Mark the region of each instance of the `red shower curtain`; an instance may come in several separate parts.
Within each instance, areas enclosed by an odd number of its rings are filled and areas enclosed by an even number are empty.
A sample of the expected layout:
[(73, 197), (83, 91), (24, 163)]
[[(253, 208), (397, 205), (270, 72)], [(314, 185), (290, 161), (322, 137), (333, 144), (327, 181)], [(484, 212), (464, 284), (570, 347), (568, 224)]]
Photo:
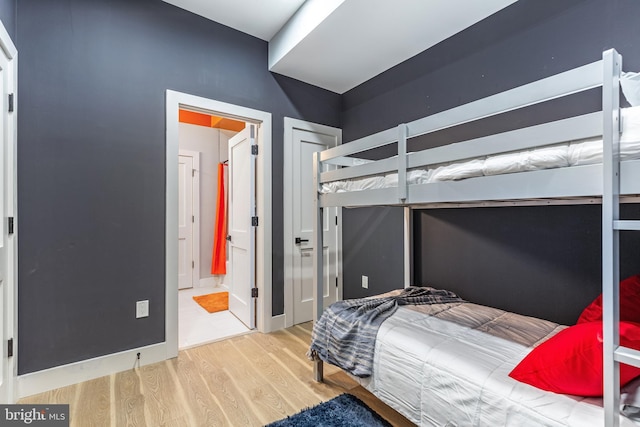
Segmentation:
[(224, 171), (225, 164), (219, 162), (218, 169), (218, 189), (216, 210), (216, 214), (212, 260), (211, 269), (211, 274), (218, 275), (222, 275), (226, 274), (226, 247), (227, 225), (225, 198)]

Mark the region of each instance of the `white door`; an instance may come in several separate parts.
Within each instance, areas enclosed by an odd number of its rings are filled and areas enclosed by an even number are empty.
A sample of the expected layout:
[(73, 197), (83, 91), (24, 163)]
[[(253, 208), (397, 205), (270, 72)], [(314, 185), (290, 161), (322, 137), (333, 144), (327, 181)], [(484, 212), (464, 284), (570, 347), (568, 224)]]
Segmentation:
[[(293, 177), (292, 181), (293, 187), (292, 195), (293, 201), (293, 266), (292, 270), (293, 288), (293, 322), (296, 324), (312, 320), (314, 295), (313, 294), (313, 252), (315, 248), (313, 228), (313, 220), (315, 216), (314, 203), (312, 157), (314, 152), (320, 151), (337, 145), (336, 136), (297, 129), (293, 129)], [(324, 245), (322, 249), (324, 253), (324, 307), (338, 300), (338, 225), (338, 207), (324, 208)]]
[(255, 287), (255, 239), (256, 227), (252, 221), (256, 217), (255, 190), (255, 169), (256, 155), (252, 154), (252, 147), (256, 146), (256, 125), (247, 125), (247, 127), (229, 140), (229, 208), (228, 215), (229, 261), (228, 282), (229, 292), (229, 310), (240, 320), (251, 329), (255, 328), (255, 309), (256, 301), (251, 292)]
[[(14, 208), (15, 192), (15, 113), (8, 113), (6, 101), (0, 104), (4, 106), (0, 118), (0, 238), (0, 306), (2, 310), (0, 314), (0, 342), (2, 347), (0, 353), (2, 360), (0, 368), (0, 403), (13, 403), (14, 390), (13, 383), (15, 364), (15, 358), (9, 356), (8, 340), (14, 341), (14, 311), (13, 307), (14, 301), (15, 241), (15, 236), (12, 230), (10, 235), (9, 217), (12, 221), (15, 214)], [(8, 58), (3, 53), (0, 57), (0, 97), (7, 100), (10, 88), (13, 87), (11, 74), (16, 71), (10, 67)], [(10, 350), (15, 352), (15, 343)]]
[[(2, 145), (0, 152), (0, 212), (2, 212), (2, 223), (0, 223), (0, 306), (3, 309), (0, 315), (0, 342), (2, 346), (1, 352), (2, 356), (2, 367), (0, 370), (0, 403), (7, 403), (8, 395), (7, 379), (10, 374), (9, 369), (9, 362), (6, 345), (7, 345), (8, 333), (7, 326), (10, 320), (7, 316), (9, 303), (6, 275), (7, 269), (7, 227), (5, 226), (6, 216), (5, 211), (6, 189), (5, 185), (6, 179), (6, 169), (5, 160), (7, 157), (8, 142), (4, 131), (4, 115), (6, 115), (3, 109), (3, 118), (0, 122), (0, 133)], [(0, 96), (5, 97), (4, 84), (4, 70), (0, 70)]]
[(178, 226), (179, 230), (178, 245), (178, 283), (179, 289), (192, 288), (194, 271), (193, 246), (193, 224), (194, 220), (193, 211), (193, 157), (179, 155), (178, 178)]

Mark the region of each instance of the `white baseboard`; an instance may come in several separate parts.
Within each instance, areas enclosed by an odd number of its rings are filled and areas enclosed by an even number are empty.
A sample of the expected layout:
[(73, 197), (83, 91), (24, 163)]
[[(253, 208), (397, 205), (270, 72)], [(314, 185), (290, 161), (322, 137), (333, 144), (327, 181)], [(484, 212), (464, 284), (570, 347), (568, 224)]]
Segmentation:
[(227, 287), (223, 284), (224, 278), (227, 276), (210, 276), (212, 277), (201, 278), (199, 281), (199, 287)]
[(269, 332), (270, 332), (285, 328), (286, 322), (285, 323), (286, 317), (285, 313), (280, 315), (274, 316), (271, 319), (271, 327)]
[[(166, 343), (161, 343), (103, 356), (23, 375), (17, 377), (17, 397), (21, 398), (82, 382), (141, 366), (167, 360), (167, 352)], [(140, 364), (137, 363), (137, 353), (140, 353)]]

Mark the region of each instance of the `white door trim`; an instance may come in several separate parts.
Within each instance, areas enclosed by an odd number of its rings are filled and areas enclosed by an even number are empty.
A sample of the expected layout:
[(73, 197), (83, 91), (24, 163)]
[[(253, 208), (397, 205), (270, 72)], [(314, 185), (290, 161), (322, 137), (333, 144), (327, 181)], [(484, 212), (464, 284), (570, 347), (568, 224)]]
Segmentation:
[[(293, 188), (292, 184), (293, 164), (293, 145), (294, 141), (293, 130), (304, 130), (336, 137), (338, 145), (342, 144), (342, 129), (286, 117), (284, 117), (284, 154), (283, 175), (284, 179), (283, 198), (284, 238), (284, 311), (285, 314), (284, 326), (289, 327), (293, 325), (294, 290), (293, 285), (293, 253), (295, 248), (294, 239), (292, 211), (293, 207)], [(342, 233), (338, 232), (337, 241), (338, 300), (342, 299), (343, 286), (342, 257)], [(339, 209), (338, 214), (341, 223), (341, 214)]]
[(257, 183), (256, 192), (259, 221), (256, 239), (256, 282), (259, 292), (257, 307), (257, 326), (259, 331), (268, 332), (272, 330), (271, 302), (272, 298), (272, 215), (271, 211), (272, 189), (271, 164), (272, 152), (272, 122), (271, 113), (248, 108), (171, 90), (166, 90), (166, 99), (166, 249), (165, 258), (166, 266), (166, 328), (167, 358), (178, 357), (178, 322), (177, 243), (178, 239), (177, 216), (177, 195), (178, 121), (178, 111), (181, 106), (201, 111), (234, 118), (258, 125), (258, 137), (259, 153), (257, 161)]
[(179, 155), (190, 157), (193, 159), (193, 168), (195, 172), (193, 175), (192, 188), (195, 190), (192, 195), (192, 211), (195, 218), (192, 224), (192, 255), (194, 263), (192, 278), (192, 287), (199, 287), (200, 277), (200, 220), (201, 216), (200, 211), (200, 152), (189, 150), (179, 149)]
[[(6, 375), (7, 384), (6, 393), (7, 403), (15, 403), (16, 397), (17, 360), (18, 355), (17, 318), (18, 311), (16, 286), (17, 280), (17, 265), (18, 259), (17, 244), (19, 224), (17, 218), (17, 113), (18, 109), (17, 80), (17, 50), (2, 22), (0, 22), (0, 47), (3, 51), (4, 73), (4, 86), (7, 94), (13, 93), (14, 112), (6, 114), (3, 111), (2, 118), (4, 122), (4, 133), (3, 137), (7, 143), (5, 165), (7, 169), (6, 174), (6, 182), (7, 194), (5, 202), (5, 213), (2, 213), (2, 221), (6, 221), (5, 215), (14, 218), (14, 234), (7, 237), (7, 259), (5, 291), (4, 300), (6, 304), (6, 314), (3, 306), (3, 312), (5, 328), (4, 338), (13, 338), (14, 356), (9, 359)], [(5, 99), (0, 105), (7, 106)], [(2, 346), (7, 344), (3, 341)]]

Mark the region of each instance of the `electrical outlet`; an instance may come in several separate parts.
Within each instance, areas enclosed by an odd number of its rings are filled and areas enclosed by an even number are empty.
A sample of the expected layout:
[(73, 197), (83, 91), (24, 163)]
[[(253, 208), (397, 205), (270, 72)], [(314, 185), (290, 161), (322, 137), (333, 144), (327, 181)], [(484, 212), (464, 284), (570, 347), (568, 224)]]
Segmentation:
[(362, 278), (362, 288), (368, 289), (368, 276), (363, 275)]
[(149, 315), (149, 300), (142, 300), (136, 302), (136, 318), (148, 317)]

